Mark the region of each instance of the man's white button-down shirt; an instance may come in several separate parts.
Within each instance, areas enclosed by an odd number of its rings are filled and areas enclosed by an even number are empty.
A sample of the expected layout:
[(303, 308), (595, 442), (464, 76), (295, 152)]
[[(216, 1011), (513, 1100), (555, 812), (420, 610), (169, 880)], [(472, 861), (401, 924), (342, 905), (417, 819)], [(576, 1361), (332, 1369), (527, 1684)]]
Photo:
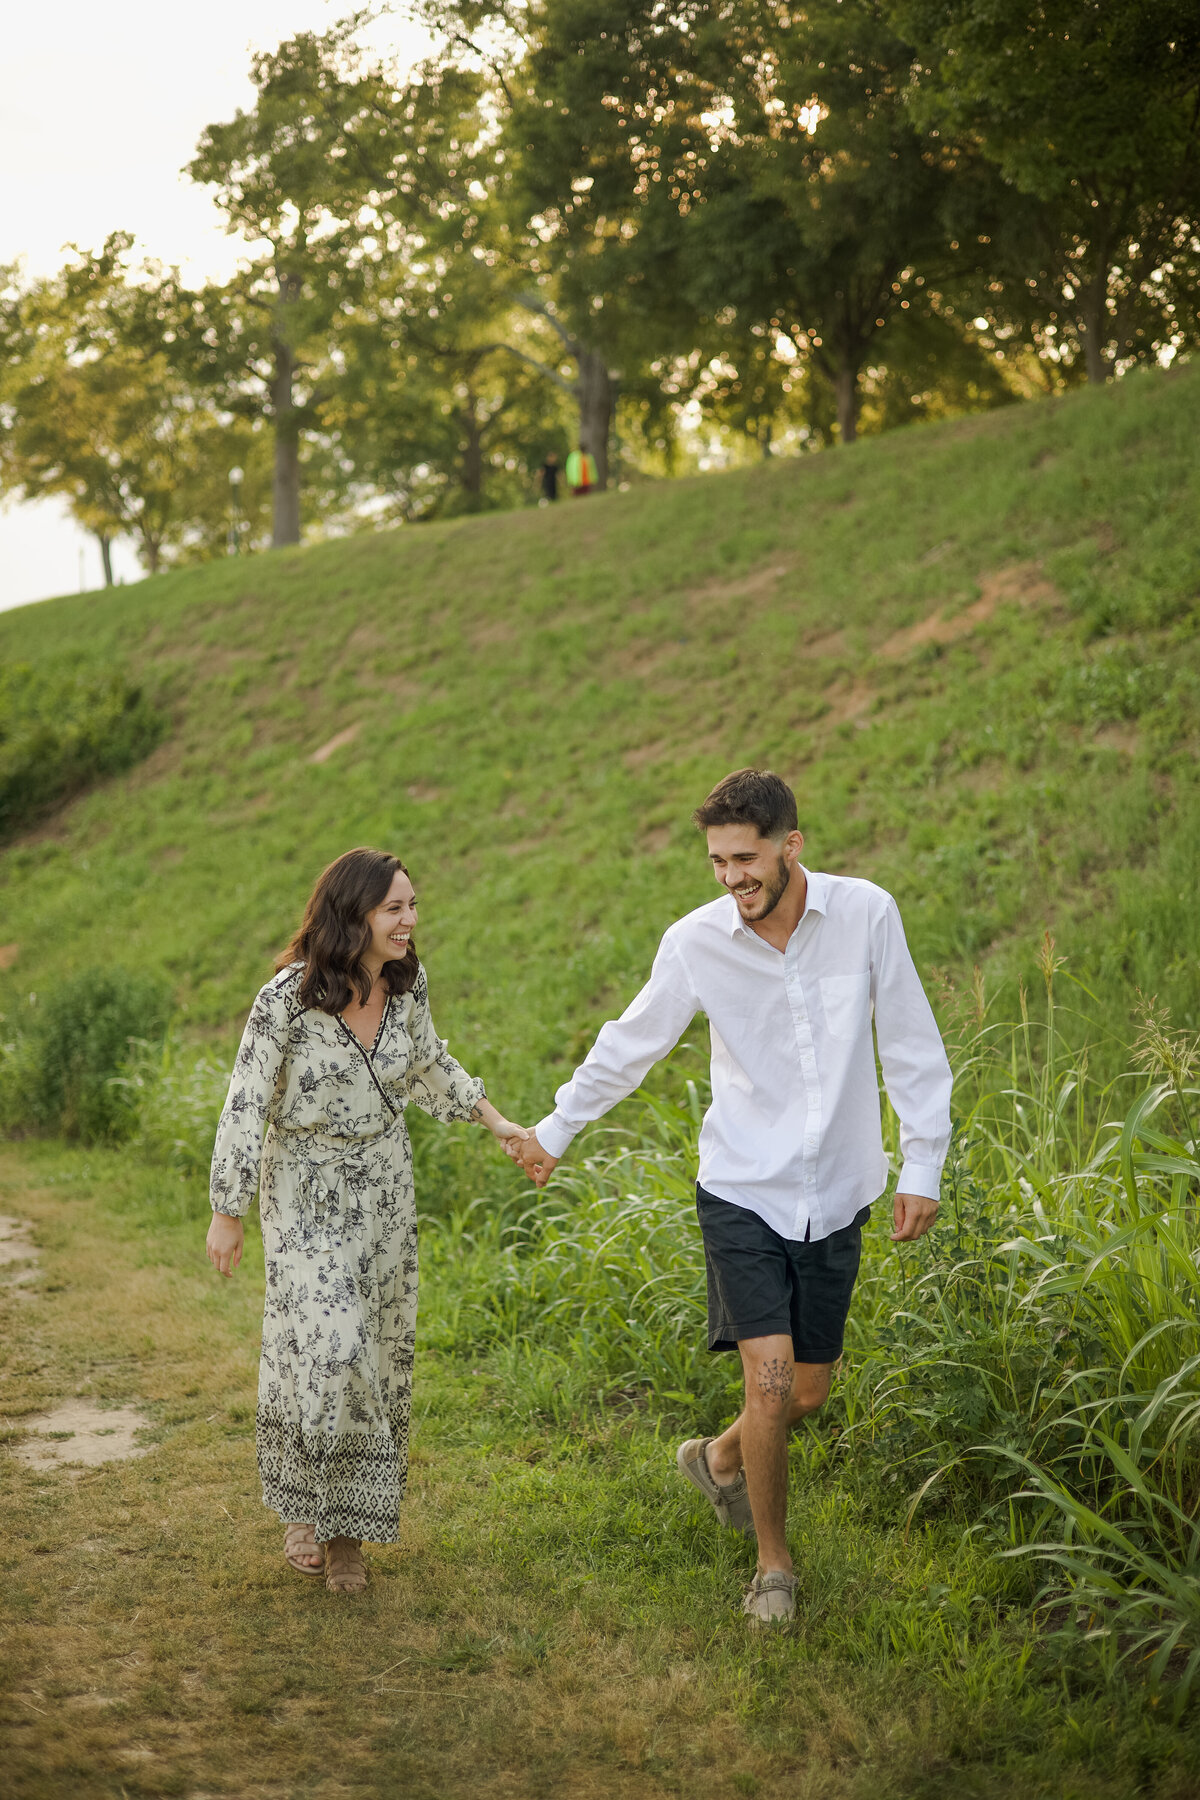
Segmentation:
[(784, 1238), (818, 1240), (845, 1226), (886, 1188), (889, 1169), (883, 1146), (872, 1024), (887, 1094), (900, 1122), (900, 1191), (935, 1199), (950, 1138), (951, 1073), (936, 1023), (907, 946), (896, 902), (870, 881), (807, 871), (806, 909), (782, 953), (742, 923), (735, 900), (728, 893), (672, 924), (662, 939), (649, 981), (620, 1019), (605, 1024), (585, 1062), (555, 1096), (555, 1110), (535, 1128), (546, 1153), (560, 1157), (578, 1131), (634, 1091), (654, 1064), (674, 1047), (697, 1012), (707, 1014), (711, 1034), (712, 1101), (700, 1134), (699, 1181), (710, 1194), (755, 1212)]

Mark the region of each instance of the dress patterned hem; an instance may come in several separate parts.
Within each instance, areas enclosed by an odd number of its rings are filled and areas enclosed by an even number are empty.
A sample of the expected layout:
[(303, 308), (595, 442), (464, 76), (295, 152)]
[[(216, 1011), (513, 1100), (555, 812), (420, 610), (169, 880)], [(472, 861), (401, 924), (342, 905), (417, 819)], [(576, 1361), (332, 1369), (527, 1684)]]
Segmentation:
[(246, 1028), (217, 1135), (211, 1187), (213, 1208), (236, 1216), (245, 1213), (258, 1189), (267, 1281), (255, 1435), (264, 1499), (288, 1523), (313, 1523), (319, 1542), (337, 1536), (394, 1542), (406, 1480), (418, 1285), (417, 1234), (411, 1151), (403, 1111), (411, 1101), (441, 1121), (468, 1120), (484, 1095), (483, 1085), (463, 1071), (433, 1030), (423, 969), (410, 993), (389, 999), (375, 1044), (368, 1050), (338, 1018), (299, 1004), (299, 967), (284, 971), (260, 992)]
[(395, 1410), (387, 1432), (335, 1435), (305, 1432), (278, 1409), (260, 1406), (256, 1418), (256, 1447), (264, 1503), (288, 1523), (312, 1523), (318, 1543), (343, 1536), (378, 1543), (395, 1543), (399, 1534), (399, 1508), (406, 1488), (409, 1412), (407, 1402)]

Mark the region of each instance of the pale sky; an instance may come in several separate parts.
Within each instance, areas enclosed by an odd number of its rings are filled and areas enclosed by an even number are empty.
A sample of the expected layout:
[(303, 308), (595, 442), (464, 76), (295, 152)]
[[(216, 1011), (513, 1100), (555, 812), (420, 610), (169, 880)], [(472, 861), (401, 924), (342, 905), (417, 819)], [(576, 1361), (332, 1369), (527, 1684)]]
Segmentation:
[[(157, 0), (108, 0), (104, 6), (63, 0), (54, 7), (12, 9), (5, 19), (3, 102), (0, 106), (0, 265), (20, 260), (29, 275), (50, 274), (63, 263), (65, 244), (97, 249), (112, 230), (132, 231), (143, 251), (197, 279), (227, 275), (237, 263), (238, 243), (227, 237), (207, 192), (179, 174), (204, 127), (254, 103), (247, 70), (252, 49), (269, 49), (300, 30), (323, 30), (354, 10), (353, 0), (211, 0), (179, 12)], [(99, 548), (57, 502), (22, 503), (0, 500), (0, 609), (102, 583)], [(426, 44), (413, 26), (386, 16), (369, 28), (369, 44), (414, 61)], [(118, 541), (113, 553), (117, 577), (135, 581), (141, 574), (131, 547)]]

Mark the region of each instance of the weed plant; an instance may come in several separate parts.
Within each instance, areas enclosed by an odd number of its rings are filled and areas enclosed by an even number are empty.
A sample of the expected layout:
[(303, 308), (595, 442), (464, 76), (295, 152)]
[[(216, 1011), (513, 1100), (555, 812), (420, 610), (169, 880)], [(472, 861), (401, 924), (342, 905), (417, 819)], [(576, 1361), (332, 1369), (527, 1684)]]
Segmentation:
[(45, 996), (31, 995), (34, 1004), (18, 1037), (0, 1048), (0, 1122), (14, 1136), (38, 1129), (85, 1142), (118, 1141), (132, 1136), (139, 1126), (142, 1093), (126, 1072), (161, 1045), (170, 1011), (169, 990), (160, 975), (111, 967), (91, 970), (53, 985)]

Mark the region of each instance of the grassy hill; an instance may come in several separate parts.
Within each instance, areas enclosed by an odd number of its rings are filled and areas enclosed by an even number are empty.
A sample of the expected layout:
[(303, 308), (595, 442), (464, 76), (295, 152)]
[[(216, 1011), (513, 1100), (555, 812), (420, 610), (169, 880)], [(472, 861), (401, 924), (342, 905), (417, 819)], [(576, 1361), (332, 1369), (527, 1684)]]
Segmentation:
[[(26, 1220), (43, 1263), (0, 1285), (5, 1441), (0, 1471), (12, 1630), (0, 1665), (14, 1794), (84, 1796), (548, 1796), (987, 1800), (1192, 1800), (1200, 1779), (1200, 1558), (1194, 1525), (1200, 1323), (1194, 1054), (1158, 1029), (1127, 1054), (1138, 989), (1169, 1002), (1179, 1028), (1199, 1023), (1200, 477), (1194, 447), (1200, 372), (1188, 369), (981, 419), (908, 431), (802, 462), (256, 558), (0, 615), (1, 695), (99, 695), (89, 730), (126, 764), (0, 851), (0, 1051), (68, 976), (118, 963), (168, 977), (179, 1007), (169, 1069), (146, 1086), (163, 1143), (195, 1116), (200, 1150), (242, 1017), (324, 861), (356, 841), (395, 847), (414, 871), (438, 1025), (505, 1108), (535, 1117), (594, 1030), (640, 983), (664, 925), (712, 891), (690, 809), (730, 766), (768, 761), (796, 783), (813, 866), (871, 874), (898, 894), (917, 958), (956, 1037), (958, 1136), (936, 1233), (900, 1251), (875, 1217), (831, 1406), (793, 1442), (791, 1537), (803, 1594), (795, 1632), (748, 1641), (735, 1614), (753, 1550), (716, 1534), (673, 1469), (673, 1441), (731, 1416), (736, 1370), (701, 1349), (703, 1263), (688, 1212), (695, 1110), (651, 1103), (616, 1138), (590, 1132), (534, 1207), (511, 1169), (467, 1131), (419, 1131), (423, 1277), (412, 1482), (401, 1545), (371, 1551), (372, 1584), (351, 1615), (280, 1572), (276, 1526), (256, 1497), (252, 1440), (262, 1248), (251, 1233), (243, 1275), (220, 1285), (199, 1255), (204, 1184), (136, 1152), (29, 1140), (0, 1146), (0, 1211)], [(38, 1410), (86, 1396), (145, 1410), (151, 1454), (67, 1475), (20, 1463)], [(966, 1003), (976, 962), (1000, 1024), (1020, 1020), (1016, 981), (1027, 977), (1046, 1028), (980, 1033)], [(1065, 958), (1049, 1007), (1037, 957), (1047, 927)], [(698, 1035), (660, 1079), (669, 1095), (702, 1060)]]
[(1198, 747), (1200, 743), (1200, 467), (1194, 449), (1200, 370), (1184, 370), (955, 424), (910, 429), (829, 455), (527, 511), (274, 553), (0, 614), (0, 659), (143, 682), (170, 712), (169, 735), (143, 763), (77, 799), (0, 853), (0, 1013), (18, 1027), (29, 997), (68, 971), (113, 961), (166, 971), (189, 1035), (228, 1044), (321, 865), (357, 841), (393, 846), (411, 865), (423, 906), (422, 945), (441, 1029), (514, 1112), (538, 1110), (597, 1022), (636, 990), (663, 926), (711, 892), (689, 810), (728, 767), (766, 762), (795, 782), (812, 866), (869, 874), (898, 894), (920, 967), (961, 975), (978, 961), (991, 981), (1030, 971), (1045, 926), (1118, 1030), (1135, 987), (1161, 994), (1182, 1025), (1200, 1014)]

